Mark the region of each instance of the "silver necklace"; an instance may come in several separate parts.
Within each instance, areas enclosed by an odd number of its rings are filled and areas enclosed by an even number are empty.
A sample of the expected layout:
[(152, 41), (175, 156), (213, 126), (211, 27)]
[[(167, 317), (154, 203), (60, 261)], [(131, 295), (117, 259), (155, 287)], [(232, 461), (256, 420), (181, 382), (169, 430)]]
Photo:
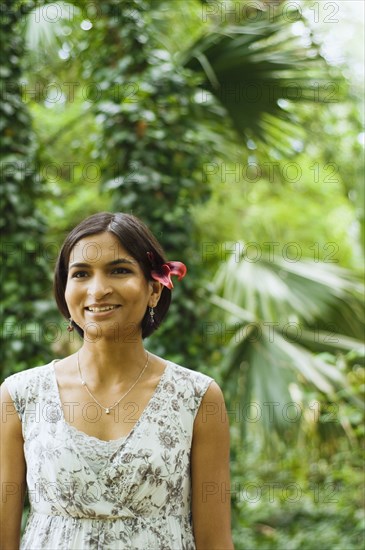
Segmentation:
[(148, 365), (149, 361), (149, 354), (147, 350), (146, 352), (147, 359), (144, 366), (139, 375), (133, 384), (128, 391), (123, 394), (120, 398), (113, 406), (105, 407), (99, 403), (99, 402), (91, 392), (82, 376), (79, 357), (79, 350), (77, 353), (77, 364), (81, 382), (81, 385), (84, 386), (91, 398), (104, 410), (106, 414), (110, 414), (110, 411), (116, 407), (124, 397), (126, 397), (139, 381), (146, 369)]

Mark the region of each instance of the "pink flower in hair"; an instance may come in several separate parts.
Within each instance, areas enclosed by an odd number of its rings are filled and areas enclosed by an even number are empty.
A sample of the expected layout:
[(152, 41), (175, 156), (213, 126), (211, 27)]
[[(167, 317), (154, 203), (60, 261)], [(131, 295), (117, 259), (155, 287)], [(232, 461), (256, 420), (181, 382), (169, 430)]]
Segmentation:
[(171, 275), (175, 275), (178, 276), (178, 280), (180, 280), (186, 275), (187, 271), (185, 264), (179, 261), (172, 261), (165, 263), (160, 266), (156, 266), (154, 255), (152, 252), (146, 252), (152, 266), (151, 275), (152, 278), (160, 282), (169, 289), (173, 289), (173, 284), (171, 279)]

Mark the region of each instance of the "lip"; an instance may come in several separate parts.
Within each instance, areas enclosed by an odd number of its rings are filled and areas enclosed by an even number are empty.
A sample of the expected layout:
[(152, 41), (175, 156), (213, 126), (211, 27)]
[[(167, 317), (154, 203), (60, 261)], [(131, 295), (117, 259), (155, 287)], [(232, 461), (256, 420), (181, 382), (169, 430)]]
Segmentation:
[[(85, 307), (84, 309), (87, 314), (93, 316), (103, 317), (111, 315), (122, 306), (118, 305), (120, 304), (112, 304), (105, 303), (101, 304), (91, 304)], [(87, 308), (91, 308), (89, 307), (97, 308), (110, 307), (113, 306), (113, 308), (109, 310), (101, 311), (92, 311)]]
[(120, 306), (119, 304), (107, 303), (91, 303), (93, 304), (89, 304), (84, 308), (86, 309), (91, 307), (96, 308), (106, 307), (115, 306), (119, 307)]

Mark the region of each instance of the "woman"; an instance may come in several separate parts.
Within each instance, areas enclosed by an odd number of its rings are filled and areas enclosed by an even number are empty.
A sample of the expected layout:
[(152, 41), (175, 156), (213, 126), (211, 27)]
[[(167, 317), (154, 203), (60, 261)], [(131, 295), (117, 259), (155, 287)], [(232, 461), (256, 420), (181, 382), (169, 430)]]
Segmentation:
[(99, 549), (231, 550), (229, 491), (229, 434), (223, 397), (218, 385), (209, 377), (167, 361), (145, 350), (142, 340), (158, 327), (167, 313), (171, 297), (171, 275), (185, 276), (186, 268), (181, 262), (166, 262), (163, 250), (146, 226), (136, 217), (126, 214), (99, 213), (84, 220), (68, 235), (61, 249), (55, 271), (55, 296), (60, 311), (69, 321), (69, 330), (75, 329), (84, 339), (77, 353), (43, 366), (12, 375), (2, 384), (1, 469), (2, 550), (18, 550), (24, 492), (27, 485), (31, 509), (20, 549), (94, 550)]

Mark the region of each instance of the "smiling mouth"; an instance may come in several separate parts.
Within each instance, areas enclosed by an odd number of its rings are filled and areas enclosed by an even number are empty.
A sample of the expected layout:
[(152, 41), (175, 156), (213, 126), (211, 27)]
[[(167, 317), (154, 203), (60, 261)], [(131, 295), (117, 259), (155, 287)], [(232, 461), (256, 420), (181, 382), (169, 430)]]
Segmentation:
[(97, 307), (95, 306), (89, 307), (84, 308), (88, 311), (96, 313), (101, 312), (110, 311), (120, 307), (119, 305), (111, 305), (109, 306), (103, 306)]

